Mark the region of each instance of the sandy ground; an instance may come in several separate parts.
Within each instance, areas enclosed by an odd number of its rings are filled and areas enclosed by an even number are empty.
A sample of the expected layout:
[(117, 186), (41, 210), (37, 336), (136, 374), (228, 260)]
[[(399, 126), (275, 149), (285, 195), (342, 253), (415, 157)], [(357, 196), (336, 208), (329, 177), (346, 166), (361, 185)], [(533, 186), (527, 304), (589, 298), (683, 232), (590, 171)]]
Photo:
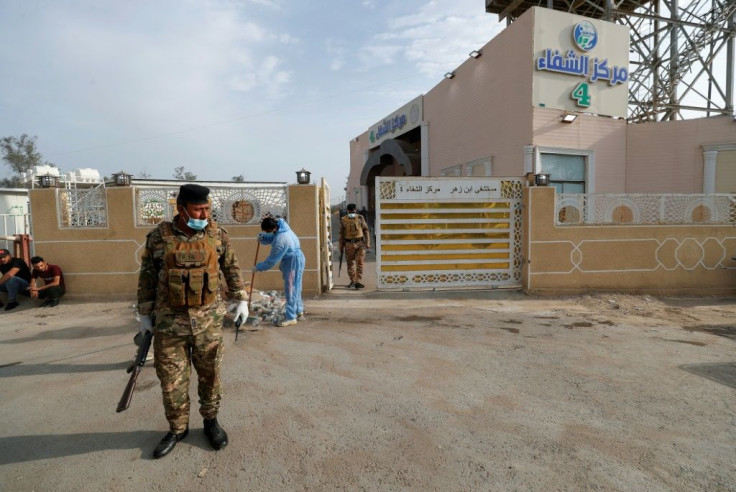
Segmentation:
[(289, 328), (266, 327), (234, 338), (234, 328), (227, 327), (223, 377), (226, 386), (220, 421), (230, 435), (230, 445), (217, 453), (208, 447), (194, 398), (190, 436), (163, 460), (151, 460), (152, 449), (167, 430), (155, 372), (147, 365), (142, 371), (131, 407), (121, 414), (114, 411), (129, 376), (124, 372), (134, 353), (131, 336), (137, 329), (131, 301), (103, 302), (66, 301), (56, 308), (36, 308), (28, 300), (16, 311), (0, 313), (0, 370), (3, 419), (0, 429), (0, 475), (3, 491), (75, 490), (514, 490), (736, 490), (736, 302), (732, 299), (681, 299), (612, 294), (536, 299), (511, 291), (383, 293), (369, 287), (361, 292), (338, 286), (332, 293), (306, 301), (307, 320)]

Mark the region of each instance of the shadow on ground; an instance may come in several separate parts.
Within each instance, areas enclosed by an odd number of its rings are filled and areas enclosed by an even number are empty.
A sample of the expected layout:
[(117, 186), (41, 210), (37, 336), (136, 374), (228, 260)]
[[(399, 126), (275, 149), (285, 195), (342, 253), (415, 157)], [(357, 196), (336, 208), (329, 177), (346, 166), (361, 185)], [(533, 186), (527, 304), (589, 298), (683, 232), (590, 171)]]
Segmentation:
[[(142, 430), (129, 432), (114, 432), (86, 433), (51, 435), (33, 435), (15, 436), (0, 438), (0, 465), (50, 459), (84, 454), (108, 450), (141, 449), (141, 459), (152, 458), (151, 454), (153, 449), (165, 433), (160, 431)], [(198, 433), (190, 432), (183, 442), (198, 447), (211, 450), (202, 431)]]
[(728, 386), (732, 388), (736, 388), (736, 363), (710, 363), (708, 364), (692, 364), (678, 366), (683, 370), (721, 384)]

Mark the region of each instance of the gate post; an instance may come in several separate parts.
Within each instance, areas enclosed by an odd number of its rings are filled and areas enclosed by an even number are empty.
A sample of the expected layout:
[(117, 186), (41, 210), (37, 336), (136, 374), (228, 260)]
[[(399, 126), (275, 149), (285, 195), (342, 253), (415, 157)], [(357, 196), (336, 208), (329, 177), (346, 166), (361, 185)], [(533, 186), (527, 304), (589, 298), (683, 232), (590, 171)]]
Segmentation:
[(288, 186), (288, 223), (290, 227), (299, 238), (302, 251), (306, 259), (306, 263), (302, 281), (303, 298), (319, 296), (321, 292), (320, 220), (319, 199), (319, 187), (315, 184), (297, 184)]

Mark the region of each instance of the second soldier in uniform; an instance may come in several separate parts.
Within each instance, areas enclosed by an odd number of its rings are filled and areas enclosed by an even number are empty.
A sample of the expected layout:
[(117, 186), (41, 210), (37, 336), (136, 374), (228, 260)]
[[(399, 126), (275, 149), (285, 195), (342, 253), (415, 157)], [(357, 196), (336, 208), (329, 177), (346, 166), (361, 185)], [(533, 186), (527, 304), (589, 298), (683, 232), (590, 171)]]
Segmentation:
[(355, 204), (348, 204), (347, 209), (347, 214), (341, 218), (340, 236), (339, 240), (340, 252), (344, 251), (346, 255), (347, 269), (350, 280), (349, 288), (353, 288), (360, 289), (365, 287), (361, 282), (362, 278), (363, 267), (366, 250), (370, 248), (370, 236), (368, 227), (365, 218), (356, 212), (357, 208)]
[(217, 421), (221, 397), (220, 367), (223, 355), (223, 333), (222, 324), (227, 307), (220, 296), (220, 271), (227, 285), (229, 297), (238, 302), (234, 319), (244, 321), (248, 317), (247, 296), (242, 281), (240, 268), (226, 232), (210, 219), (209, 188), (194, 184), (181, 185), (177, 200), (177, 214), (171, 222), (164, 221), (148, 234), (141, 261), (138, 290), (138, 307), (141, 318), (141, 332), (153, 330), (154, 365), (161, 384), (165, 414), (169, 424), (169, 431), (153, 451), (154, 458), (166, 457), (188, 433), (190, 404), (189, 389), (191, 366), (197, 371), (199, 411), (204, 420), (204, 431), (213, 449), (220, 449), (228, 445), (228, 437)]

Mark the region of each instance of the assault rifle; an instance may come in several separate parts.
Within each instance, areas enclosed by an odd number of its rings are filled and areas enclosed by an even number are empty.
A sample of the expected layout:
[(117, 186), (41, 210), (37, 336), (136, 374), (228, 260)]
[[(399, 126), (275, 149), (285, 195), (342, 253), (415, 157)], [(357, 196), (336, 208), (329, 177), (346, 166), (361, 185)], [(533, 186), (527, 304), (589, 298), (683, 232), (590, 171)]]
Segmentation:
[(340, 277), (341, 269), (343, 261), (344, 249), (341, 249), (340, 251), (340, 255), (338, 273), (338, 277)]
[(116, 410), (118, 413), (127, 409), (130, 405), (132, 398), (133, 392), (135, 388), (138, 376), (142, 368), (146, 361), (147, 355), (150, 347), (153, 334), (152, 331), (146, 331), (141, 342), (137, 352), (136, 357), (132, 365), (127, 369), (127, 373), (131, 373), (130, 378), (119, 402)]

